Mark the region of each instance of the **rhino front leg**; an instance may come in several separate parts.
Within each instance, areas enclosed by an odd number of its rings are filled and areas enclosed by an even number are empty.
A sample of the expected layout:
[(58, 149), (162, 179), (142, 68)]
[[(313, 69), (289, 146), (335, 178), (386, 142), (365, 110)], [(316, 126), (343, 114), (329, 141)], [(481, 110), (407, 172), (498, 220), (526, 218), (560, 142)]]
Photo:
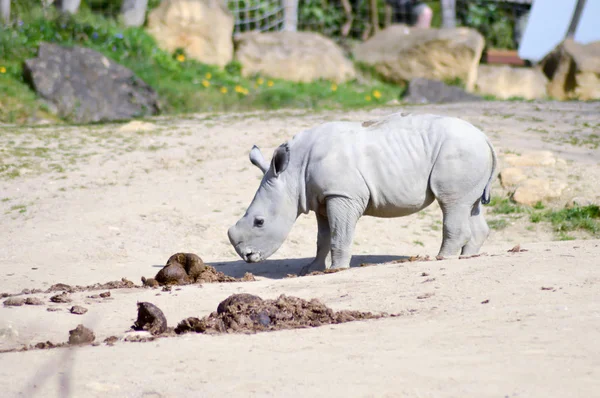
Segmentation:
[(331, 249), (331, 236), (328, 218), (318, 212), (316, 214), (318, 228), (317, 243), (317, 250), (315, 259), (309, 264), (302, 268), (299, 275), (305, 275), (314, 271), (322, 271), (326, 269), (326, 261)]
[(342, 268), (347, 268), (350, 266), (351, 254), (351, 248), (356, 224), (362, 214), (364, 213), (365, 205), (357, 201), (343, 197), (333, 197), (327, 199), (327, 211), (330, 229), (331, 229), (331, 255), (332, 261), (331, 268), (335, 269)]

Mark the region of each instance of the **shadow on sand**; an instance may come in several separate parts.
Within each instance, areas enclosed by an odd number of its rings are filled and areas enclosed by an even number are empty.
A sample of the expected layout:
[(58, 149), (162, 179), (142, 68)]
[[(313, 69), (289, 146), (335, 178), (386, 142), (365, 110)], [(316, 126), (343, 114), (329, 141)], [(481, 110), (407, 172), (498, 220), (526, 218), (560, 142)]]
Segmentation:
[[(289, 274), (298, 274), (303, 267), (311, 262), (314, 258), (294, 258), (290, 259), (266, 260), (259, 263), (247, 263), (241, 260), (235, 261), (206, 263), (209, 265), (214, 266), (216, 270), (237, 278), (242, 277), (247, 271), (257, 276), (273, 279), (280, 279), (284, 278)], [(351, 261), (351, 267), (357, 267), (364, 263), (376, 263), (374, 264), (389, 262), (408, 258), (408, 256), (386, 255), (354, 255)]]

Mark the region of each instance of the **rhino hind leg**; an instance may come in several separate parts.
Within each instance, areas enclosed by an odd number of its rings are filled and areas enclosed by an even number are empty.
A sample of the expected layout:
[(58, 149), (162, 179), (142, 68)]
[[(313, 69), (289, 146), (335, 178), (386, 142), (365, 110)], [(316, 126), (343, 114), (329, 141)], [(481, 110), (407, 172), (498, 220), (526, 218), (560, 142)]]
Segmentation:
[(327, 217), (317, 212), (316, 215), (318, 228), (317, 241), (317, 250), (315, 259), (309, 264), (302, 268), (299, 275), (305, 275), (314, 271), (324, 271), (327, 267), (327, 260), (331, 251), (331, 236), (329, 222)]
[(471, 235), (470, 239), (462, 249), (461, 254), (467, 256), (478, 254), (481, 247), (489, 235), (490, 230), (484, 217), (480, 200), (478, 200), (473, 206), (469, 220)]
[(462, 249), (470, 241), (472, 236), (469, 217), (471, 211), (470, 206), (458, 205), (452, 205), (450, 206), (440, 203), (443, 214), (443, 238), (441, 247), (438, 255), (443, 257), (456, 256)]

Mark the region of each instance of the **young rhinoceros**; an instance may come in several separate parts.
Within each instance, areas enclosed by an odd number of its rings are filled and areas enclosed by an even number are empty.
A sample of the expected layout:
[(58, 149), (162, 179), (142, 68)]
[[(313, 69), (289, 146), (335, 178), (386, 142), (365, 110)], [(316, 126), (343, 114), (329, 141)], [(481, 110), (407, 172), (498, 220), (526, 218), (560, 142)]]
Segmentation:
[(318, 229), (316, 259), (301, 270), (301, 274), (326, 269), (326, 257), (331, 253), (331, 268), (349, 268), (351, 256), (351, 245), (357, 220), (364, 215), (379, 217), (401, 217), (420, 211), (437, 199), (443, 212), (443, 237), (439, 256), (476, 255), (490, 232), (480, 206), (490, 202), (490, 187), (496, 170), (496, 154), (485, 134), (469, 123), (457, 118), (432, 115), (408, 115), (395, 113), (378, 122), (329, 122), (299, 133), (276, 149), (270, 164), (263, 157), (259, 149), (255, 145), (250, 152), (250, 161), (263, 171), (264, 176), (251, 204), (242, 218), (227, 231), (230, 241), (241, 258), (247, 262), (259, 262), (271, 256), (283, 243), (298, 216), (313, 210), (316, 214)]

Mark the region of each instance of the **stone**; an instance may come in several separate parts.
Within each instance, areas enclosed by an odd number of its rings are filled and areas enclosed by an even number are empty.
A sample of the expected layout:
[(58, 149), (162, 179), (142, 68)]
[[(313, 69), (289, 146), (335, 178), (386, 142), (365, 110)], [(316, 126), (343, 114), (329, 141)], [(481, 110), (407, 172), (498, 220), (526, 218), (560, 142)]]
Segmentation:
[(49, 43), (41, 43), (36, 58), (26, 60), (24, 66), (25, 78), (39, 95), (54, 107), (59, 116), (81, 123), (122, 120), (140, 116), (157, 114), (159, 111), (158, 96), (154, 90), (127, 68), (107, 58), (102, 54), (91, 49), (76, 46), (69, 48)]
[(584, 207), (588, 206), (596, 204), (595, 203), (595, 201), (590, 198), (584, 197), (574, 197), (569, 200), (565, 205), (566, 208), (580, 207)]
[(68, 339), (69, 344), (74, 345), (90, 344), (95, 340), (95, 336), (92, 330), (80, 324), (74, 329), (69, 331), (69, 341)]
[(519, 97), (530, 100), (533, 99), (544, 99), (547, 95), (547, 88), (548, 80), (540, 68), (531, 68), (513, 67), (506, 65), (499, 66), (495, 65), (479, 65), (475, 87), (475, 91), (481, 94), (493, 96), (500, 99), (508, 99), (512, 97)]
[(81, 306), (75, 305), (76, 306), (72, 306), (70, 310), (70, 313), (80, 315), (82, 315), (88, 312), (88, 308), (87, 310), (86, 308)]
[(467, 91), (473, 91), (477, 77), (478, 66), (485, 43), (483, 36), (474, 29), (464, 27), (435, 29), (411, 28), (403, 24), (393, 24), (377, 33), (366, 41), (356, 46), (354, 53), (355, 60), (373, 66), (378, 73), (387, 80), (394, 83), (404, 83), (415, 77), (421, 77), (443, 81), (461, 79)]
[(560, 197), (567, 184), (558, 182), (551, 183), (551, 181), (539, 179), (528, 179), (518, 186), (513, 195), (513, 200), (517, 203), (525, 205), (532, 206), (539, 202), (555, 199)]
[(600, 99), (600, 40), (583, 45), (576, 42), (572, 39), (566, 39), (551, 52), (540, 62), (543, 71), (550, 81), (547, 87), (549, 96), (561, 100), (572, 99), (587, 100)]
[(233, 37), (234, 18), (227, 6), (225, 1), (219, 0), (163, 0), (158, 7), (152, 10), (148, 15), (147, 30), (155, 39), (159, 47), (172, 53), (178, 48), (182, 48), (187, 56), (204, 63), (223, 67), (232, 60), (234, 52)]
[(519, 168), (513, 167), (503, 169), (500, 173), (500, 178), (502, 186), (506, 189), (509, 189), (516, 186), (523, 181), (527, 179), (527, 177), (523, 171)]
[(25, 299), (20, 297), (11, 297), (9, 298), (3, 302), (4, 306), (21, 306), (25, 304)]
[(301, 32), (282, 31), (280, 32), (248, 32), (240, 34), (235, 40), (236, 50), (235, 58), (241, 63), (243, 76), (261, 75), (296, 82), (309, 82), (319, 79), (329, 80), (338, 84), (356, 78), (356, 72), (351, 61), (345, 57), (343, 50), (332, 40), (318, 33), (305, 31)]
[(155, 124), (147, 122), (137, 120), (133, 120), (119, 127), (118, 131), (122, 132), (126, 132), (128, 133), (141, 131), (142, 132), (147, 131), (151, 131), (157, 127)]
[(508, 154), (504, 156), (505, 162), (514, 167), (550, 167), (555, 165), (557, 161), (556, 157), (552, 152), (548, 151), (528, 151), (520, 155), (512, 154)]
[(459, 102), (478, 101), (482, 99), (475, 95), (468, 93), (461, 88), (456, 86), (450, 86), (440, 81), (423, 78), (414, 78), (410, 80), (405, 96), (403, 97), (403, 101), (414, 103), (438, 103)]

